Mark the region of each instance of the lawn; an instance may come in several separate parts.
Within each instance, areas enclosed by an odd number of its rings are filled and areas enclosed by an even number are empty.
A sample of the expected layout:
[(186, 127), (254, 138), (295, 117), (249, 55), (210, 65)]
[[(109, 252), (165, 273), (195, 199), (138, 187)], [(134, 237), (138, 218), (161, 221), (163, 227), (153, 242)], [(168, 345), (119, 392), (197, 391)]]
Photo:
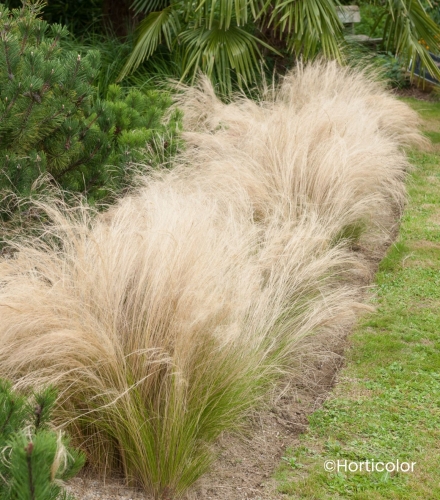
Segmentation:
[[(399, 236), (380, 265), (370, 298), (377, 310), (363, 318), (351, 337), (345, 366), (341, 372), (336, 387), (322, 408), (310, 417), (310, 429), (303, 435), (301, 447), (287, 450), (276, 475), (278, 490), (288, 498), (321, 499), (347, 498), (362, 499), (440, 499), (440, 200), (440, 104), (406, 99), (409, 104), (420, 113), (424, 120), (424, 130), (434, 144), (432, 152), (411, 152), (411, 159), (415, 167), (408, 181), (409, 201), (403, 218)], [(367, 462), (377, 462), (415, 462), (412, 472), (368, 472), (364, 471), (352, 472), (344, 470), (350, 462)], [(340, 472), (325, 472), (324, 463), (340, 460)]]

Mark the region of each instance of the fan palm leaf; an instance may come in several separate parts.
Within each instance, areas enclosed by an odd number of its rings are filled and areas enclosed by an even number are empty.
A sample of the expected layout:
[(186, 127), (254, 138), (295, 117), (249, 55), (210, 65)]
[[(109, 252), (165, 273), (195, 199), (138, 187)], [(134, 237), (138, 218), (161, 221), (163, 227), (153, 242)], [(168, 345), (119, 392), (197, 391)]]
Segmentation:
[(240, 87), (254, 80), (256, 76), (262, 56), (259, 49), (259, 45), (275, 50), (239, 26), (231, 26), (227, 30), (218, 23), (210, 29), (203, 26), (193, 29), (189, 29), (181, 34), (182, 48), (183, 55), (182, 60), (182, 78), (191, 75), (193, 81), (199, 71), (203, 72), (219, 84), (220, 88), (223, 92), (230, 92), (232, 88), (231, 74), (234, 69)]
[(426, 12), (420, 0), (387, 0), (386, 20), (384, 28), (384, 39), (387, 50), (394, 50), (397, 55), (402, 57), (408, 65), (412, 59), (414, 61), (418, 56), (422, 64), (430, 73), (438, 79), (440, 79), (440, 70), (430, 56), (427, 47), (433, 52), (438, 52), (440, 45), (440, 28), (429, 16)]
[[(261, 39), (273, 40), (276, 35), (287, 50), (307, 60), (321, 51), (325, 57), (341, 59), (342, 25), (338, 17), (336, 7), (341, 3), (337, 0), (134, 0), (132, 6), (138, 12), (148, 12), (147, 16), (139, 26), (137, 42), (119, 77), (121, 79), (154, 53), (158, 46), (164, 41), (170, 51), (176, 51), (180, 57), (181, 77), (195, 76), (199, 70), (204, 71), (226, 91), (232, 90), (232, 78), (231, 73), (235, 72), (237, 81), (240, 86), (251, 82), (255, 77), (263, 58), (260, 50), (262, 46), (276, 52), (272, 46)], [(402, 57), (407, 64), (419, 57), (422, 66), (440, 80), (440, 70), (431, 58), (426, 47), (435, 52), (439, 50), (440, 28), (425, 11), (422, 0), (370, 0), (383, 6), (383, 15), (386, 19), (384, 31), (384, 42), (386, 49)]]
[(177, 10), (171, 5), (162, 10), (157, 12), (151, 12), (140, 24), (138, 28), (138, 35), (136, 43), (131, 54), (121, 72), (118, 78), (118, 81), (122, 80), (127, 74), (138, 67), (140, 63), (149, 58), (155, 51), (163, 39), (170, 50), (174, 39), (178, 35), (181, 30), (179, 16)]
[(325, 56), (340, 59), (341, 55), (339, 42), (342, 38), (342, 25), (337, 15), (336, 6), (340, 2), (332, 0), (281, 0), (271, 4), (272, 10), (268, 20), (269, 26), (273, 26), (274, 31), (279, 34), (280, 38), (285, 38), (290, 49), (306, 58), (315, 54), (320, 46)]
[(248, 21), (248, 7), (251, 0), (200, 0), (194, 13), (195, 20), (198, 26), (204, 24), (208, 29), (212, 29), (216, 23), (220, 29), (229, 29), (232, 23), (238, 26), (244, 26)]

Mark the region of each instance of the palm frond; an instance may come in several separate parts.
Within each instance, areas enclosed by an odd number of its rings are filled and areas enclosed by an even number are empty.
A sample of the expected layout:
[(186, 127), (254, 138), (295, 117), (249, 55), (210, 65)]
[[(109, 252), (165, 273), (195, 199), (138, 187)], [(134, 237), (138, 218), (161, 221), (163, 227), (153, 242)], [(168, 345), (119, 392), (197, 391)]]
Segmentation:
[(181, 38), (183, 50), (182, 63), (182, 78), (191, 74), (193, 81), (199, 71), (203, 72), (214, 81), (218, 82), (222, 92), (231, 92), (232, 88), (231, 72), (235, 71), (237, 82), (240, 87), (255, 80), (262, 56), (260, 52), (258, 44), (262, 45), (276, 53), (273, 48), (238, 26), (232, 26), (228, 29), (221, 28), (218, 23), (209, 29), (203, 26), (193, 29), (189, 29), (181, 34)]
[(340, 59), (341, 56), (339, 42), (342, 38), (342, 25), (337, 15), (336, 6), (337, 1), (333, 0), (285, 0), (273, 3), (273, 9), (268, 20), (268, 24), (273, 26), (274, 31), (279, 33), (280, 38), (286, 38), (290, 49), (298, 54), (302, 54), (306, 58), (315, 54), (320, 46), (325, 56)]
[[(200, 0), (197, 4), (196, 10), (192, 12), (197, 26), (202, 25), (211, 30), (216, 23), (220, 29), (229, 29), (232, 22), (238, 26), (244, 26), (248, 21), (248, 7), (252, 2), (252, 0)], [(187, 2), (188, 7), (192, 5), (190, 2)]]
[(176, 10), (171, 5), (161, 11), (157, 12), (151, 12), (140, 24), (138, 30), (138, 37), (132, 52), (121, 72), (118, 78), (118, 81), (122, 80), (129, 72), (137, 68), (141, 62), (150, 57), (155, 51), (164, 38), (167, 46), (171, 50), (173, 40), (180, 30), (180, 21)]
[(440, 28), (429, 16), (426, 12), (420, 0), (387, 0), (387, 17), (384, 29), (384, 38), (387, 50), (394, 50), (396, 54), (404, 59), (407, 65), (418, 56), (422, 66), (438, 79), (440, 79), (440, 70), (429, 55), (428, 49), (433, 52), (438, 52), (440, 47)]

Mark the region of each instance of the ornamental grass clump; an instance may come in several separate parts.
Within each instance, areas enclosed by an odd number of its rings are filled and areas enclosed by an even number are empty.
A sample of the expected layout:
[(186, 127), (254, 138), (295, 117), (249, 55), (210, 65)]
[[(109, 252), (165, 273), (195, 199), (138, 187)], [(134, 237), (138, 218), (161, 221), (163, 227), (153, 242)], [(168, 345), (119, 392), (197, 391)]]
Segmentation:
[[(104, 475), (121, 471), (128, 482), (139, 484), (156, 498), (177, 498), (206, 470), (212, 458), (212, 445), (223, 430), (238, 430), (249, 411), (264, 404), (264, 398), (285, 373), (294, 373), (308, 337), (323, 330), (336, 333), (354, 321), (360, 287), (354, 277), (366, 271), (347, 243), (347, 229), (360, 224), (368, 236), (404, 203), (404, 175), (408, 166), (395, 133), (401, 126), (409, 140), (420, 139), (412, 124), (380, 121), (379, 112), (366, 104), (377, 87), (358, 74), (321, 64), (292, 75), (258, 104), (242, 98), (226, 106), (217, 100), (205, 81), (205, 90), (189, 90), (180, 97), (189, 125), (198, 130), (187, 134), (188, 150), (178, 158), (175, 170), (146, 176), (142, 187), (102, 215), (83, 205), (71, 210), (53, 202), (35, 204), (48, 221), (38, 236), (10, 241), (15, 256), (0, 263), (0, 376), (10, 377), (18, 389), (50, 383), (60, 392), (55, 416), (60, 426), (64, 424), (87, 455), (90, 464)], [(289, 93), (294, 84), (300, 87), (308, 71), (343, 81), (332, 96), (326, 94), (327, 79), (311, 88), (322, 103), (318, 106), (312, 96), (298, 104)], [(346, 99), (340, 90), (353, 86), (353, 98)], [(199, 108), (196, 97), (205, 99)]]
[(405, 175), (409, 167), (403, 148), (411, 144), (420, 145), (426, 142), (418, 131), (418, 115), (403, 103), (392, 97), (380, 83), (371, 80), (366, 73), (347, 68), (340, 68), (335, 62), (319, 63), (299, 67), (284, 78), (279, 86), (266, 89), (259, 103), (239, 96), (228, 104), (222, 103), (215, 95), (209, 81), (204, 78), (197, 88), (186, 88), (177, 100), (178, 104), (184, 111), (185, 137), (189, 146), (186, 155), (187, 164), (193, 165), (193, 175), (206, 177), (207, 182), (228, 183), (232, 175), (241, 181), (254, 205), (254, 214), (257, 220), (270, 219), (275, 212), (282, 212), (284, 218), (299, 217), (311, 211), (317, 213), (320, 219), (339, 222), (333, 225), (338, 234), (346, 234), (350, 228), (368, 229), (380, 234), (390, 230), (390, 221), (401, 211), (405, 198)]
[(354, 261), (343, 248), (328, 248), (327, 229), (314, 220), (284, 230), (274, 227), (262, 235), (247, 213), (232, 217), (232, 209), (216, 202), (214, 193), (194, 192), (187, 194), (169, 186), (165, 179), (152, 182), (138, 196), (122, 200), (110, 220), (91, 219), (87, 209), (68, 215), (47, 208), (52, 223), (43, 238), (25, 243), (15, 243), (18, 254), (0, 265), (1, 296), (0, 367), (21, 388), (51, 382), (60, 391), (58, 417), (86, 451), (90, 462), (103, 472), (123, 471), (126, 478), (159, 495), (167, 489), (178, 495), (198, 477), (209, 462), (209, 446), (222, 430), (234, 428), (281, 372), (287, 369), (302, 337), (319, 328), (352, 318), (353, 290), (334, 279)]

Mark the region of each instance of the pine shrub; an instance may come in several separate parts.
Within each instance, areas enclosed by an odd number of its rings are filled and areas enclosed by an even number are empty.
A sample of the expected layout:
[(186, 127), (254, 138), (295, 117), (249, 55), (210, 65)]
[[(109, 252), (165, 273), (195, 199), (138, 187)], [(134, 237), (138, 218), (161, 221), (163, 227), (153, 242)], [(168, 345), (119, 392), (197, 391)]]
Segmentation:
[(84, 455), (69, 447), (66, 438), (52, 430), (50, 426), (51, 411), (56, 399), (56, 393), (51, 387), (35, 393), (28, 399), (14, 392), (7, 381), (0, 380), (0, 496), (1, 500), (55, 500), (61, 498), (65, 499), (70, 498), (62, 488), (61, 482), (74, 476), (80, 470), (84, 463)]
[[(59, 42), (68, 35), (67, 29), (59, 24), (49, 24), (40, 18), (44, 2), (33, 2), (23, 2), (23, 8), (10, 10), (0, 3), (0, 199), (4, 201), (0, 208), (6, 214), (6, 201), (11, 199), (6, 193), (27, 197), (33, 192), (38, 178), (45, 174), (55, 183), (68, 192), (82, 192), (92, 202), (103, 199), (129, 184), (131, 179), (130, 163), (145, 159), (153, 161), (157, 156), (157, 137), (161, 135), (170, 136), (162, 142), (174, 144), (172, 137), (176, 128), (176, 118), (172, 119), (168, 128), (160, 123), (164, 110), (172, 103), (169, 95), (155, 91), (145, 92), (134, 89), (127, 92), (113, 84), (107, 91), (109, 100), (99, 99), (94, 83), (100, 67), (100, 53), (92, 49), (83, 55), (63, 47)], [(150, 157), (143, 150), (154, 154)]]
[(113, 133), (117, 146), (113, 149), (109, 160), (109, 164), (118, 165), (134, 164), (147, 161), (154, 166), (161, 164), (176, 153), (179, 143), (175, 136), (179, 129), (180, 111), (173, 111), (167, 124), (163, 124), (163, 115), (172, 103), (171, 97), (166, 92), (150, 89), (145, 92), (132, 88), (127, 91), (114, 84), (108, 87), (106, 98), (106, 103), (114, 119), (114, 126)]

